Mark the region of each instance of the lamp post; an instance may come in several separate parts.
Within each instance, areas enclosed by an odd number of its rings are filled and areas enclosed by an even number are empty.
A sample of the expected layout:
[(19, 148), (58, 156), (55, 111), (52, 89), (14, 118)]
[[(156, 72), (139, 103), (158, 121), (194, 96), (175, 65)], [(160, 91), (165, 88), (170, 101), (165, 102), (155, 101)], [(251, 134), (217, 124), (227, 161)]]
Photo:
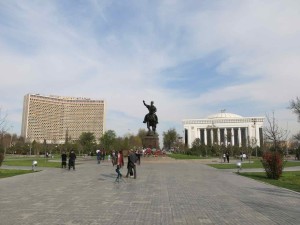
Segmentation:
[[(212, 130), (211, 135), (211, 153), (213, 148), (214, 142), (214, 129), (218, 129), (217, 128), (214, 123), (214, 121), (212, 121), (210, 126), (209, 124), (207, 127), (207, 129), (211, 129)], [(206, 149), (206, 158), (207, 156), (207, 147)]]
[(236, 165), (238, 169), (237, 172), (238, 174), (242, 168), (242, 163), (241, 162), (237, 162)]
[(255, 146), (256, 154), (256, 159), (257, 157), (257, 141), (256, 134), (257, 136), (256, 131), (256, 119), (254, 119), (256, 118), (252, 119), (253, 123), (252, 127), (254, 128), (255, 134), (253, 141), (253, 145)]
[(31, 157), (31, 151), (32, 147), (31, 144), (32, 143), (28, 144), (29, 150), (29, 154)]

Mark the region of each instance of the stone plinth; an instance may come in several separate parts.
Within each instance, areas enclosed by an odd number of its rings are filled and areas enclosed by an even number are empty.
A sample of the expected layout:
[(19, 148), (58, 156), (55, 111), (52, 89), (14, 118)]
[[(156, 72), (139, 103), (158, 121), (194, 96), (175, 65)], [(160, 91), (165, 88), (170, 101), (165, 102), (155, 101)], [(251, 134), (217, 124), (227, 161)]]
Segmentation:
[(159, 139), (158, 135), (148, 135), (144, 137), (143, 140), (143, 147), (146, 148), (151, 148), (160, 149), (159, 146)]

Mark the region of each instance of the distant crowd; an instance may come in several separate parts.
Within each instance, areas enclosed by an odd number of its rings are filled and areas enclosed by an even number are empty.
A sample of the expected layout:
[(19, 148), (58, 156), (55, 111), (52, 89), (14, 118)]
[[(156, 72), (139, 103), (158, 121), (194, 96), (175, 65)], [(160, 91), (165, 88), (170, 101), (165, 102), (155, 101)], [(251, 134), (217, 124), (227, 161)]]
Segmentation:
[[(136, 165), (140, 165), (141, 163), (141, 159), (142, 151), (137, 151), (129, 150), (128, 154), (127, 167), (127, 173), (125, 177), (125, 178), (132, 177), (135, 179), (137, 178), (137, 174)], [(115, 152), (117, 151), (112, 151), (107, 157), (108, 160), (111, 160), (113, 168), (114, 167), (116, 166), (117, 180), (118, 180), (123, 177), (122, 173), (120, 171), (124, 166), (124, 159), (123, 152), (121, 151)], [(71, 150), (68, 156), (66, 152), (61, 153), (61, 167), (75, 170), (75, 164), (76, 156), (75, 151)], [(102, 150), (96, 150), (96, 154), (97, 164), (100, 164), (100, 162), (105, 160), (106, 158), (106, 151)], [(94, 155), (91, 151), (90, 156)]]

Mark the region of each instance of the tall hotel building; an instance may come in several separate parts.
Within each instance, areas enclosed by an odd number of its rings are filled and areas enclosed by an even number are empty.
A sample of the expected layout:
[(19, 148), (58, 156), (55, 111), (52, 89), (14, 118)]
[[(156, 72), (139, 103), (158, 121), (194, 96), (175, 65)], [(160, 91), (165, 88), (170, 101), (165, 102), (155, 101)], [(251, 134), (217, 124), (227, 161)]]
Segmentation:
[(61, 97), (62, 96), (45, 96), (37, 94), (28, 94), (24, 96), (23, 111), (21, 136), (27, 141), (31, 142), (34, 140), (38, 142), (44, 142), (45, 139), (49, 143), (64, 143), (67, 137), (77, 141), (83, 132), (93, 132), (97, 141), (103, 135), (105, 128), (105, 104), (104, 100), (94, 100), (87, 98)]

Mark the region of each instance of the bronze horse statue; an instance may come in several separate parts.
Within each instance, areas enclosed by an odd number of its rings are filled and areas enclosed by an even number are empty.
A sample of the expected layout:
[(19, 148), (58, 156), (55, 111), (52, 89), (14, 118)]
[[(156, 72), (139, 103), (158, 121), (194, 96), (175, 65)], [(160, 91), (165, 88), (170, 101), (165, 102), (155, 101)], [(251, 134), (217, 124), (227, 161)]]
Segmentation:
[(158, 123), (158, 118), (156, 114), (156, 110), (157, 111), (153, 101), (151, 101), (151, 105), (147, 105), (143, 99), (143, 101), (144, 105), (148, 108), (149, 112), (147, 115), (146, 113), (143, 123), (146, 123), (147, 125), (148, 130), (148, 134), (152, 133), (150, 127), (152, 127), (152, 131), (155, 135), (156, 131), (156, 126)]
[(152, 127), (152, 132), (155, 133), (156, 133), (156, 129), (157, 121), (156, 116), (157, 118), (156, 114), (150, 114), (148, 118), (147, 124), (148, 132), (149, 134), (151, 131), (150, 127)]

